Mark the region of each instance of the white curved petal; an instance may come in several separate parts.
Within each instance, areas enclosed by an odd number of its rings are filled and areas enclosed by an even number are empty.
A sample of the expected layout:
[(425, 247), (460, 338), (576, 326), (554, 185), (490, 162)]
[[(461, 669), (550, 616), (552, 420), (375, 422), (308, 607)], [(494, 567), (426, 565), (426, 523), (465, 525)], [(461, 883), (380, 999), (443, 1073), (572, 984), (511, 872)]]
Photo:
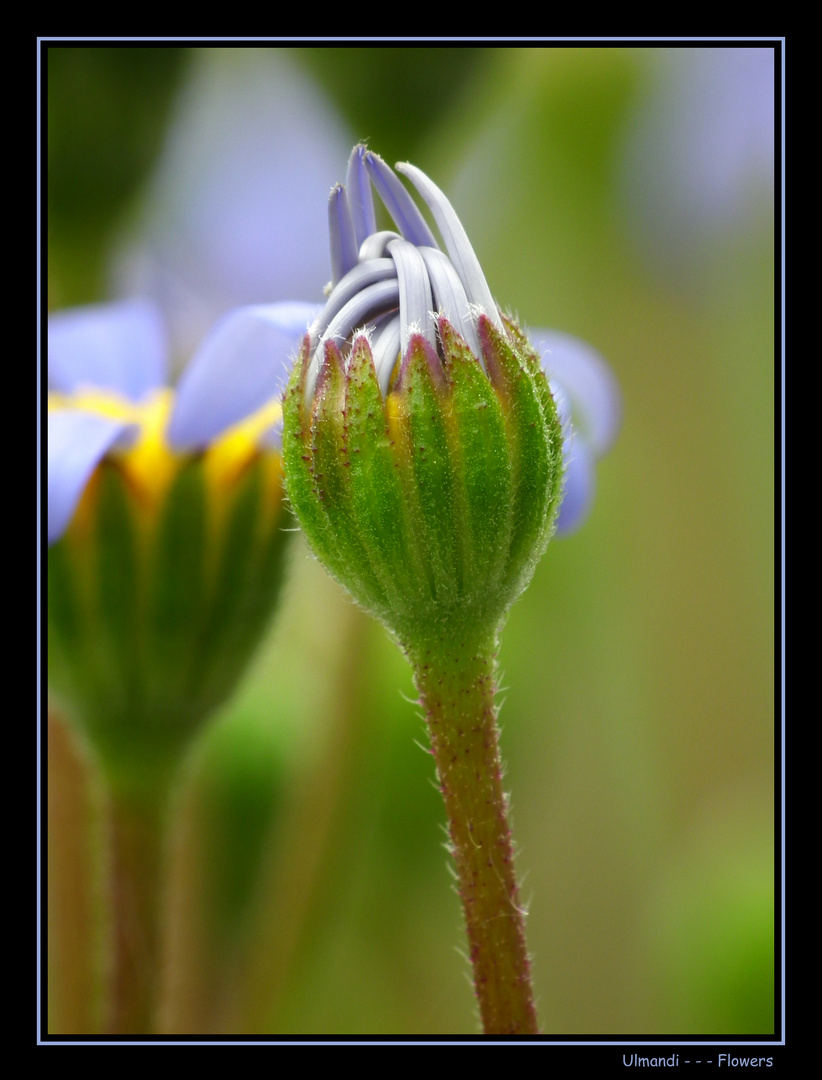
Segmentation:
[(466, 342), (474, 355), (484, 367), (480, 345), (475, 324), (470, 312), (470, 306), (466, 293), (457, 273), (448, 257), (438, 249), (419, 247), (419, 251), (423, 258), (429, 276), (436, 312), (444, 315)]
[(392, 258), (386, 257), (363, 261), (354, 267), (335, 285), (324, 306), (311, 328), (313, 339), (318, 340), (327, 330), (340, 311), (360, 293), (370, 285), (396, 277), (396, 270)]
[(169, 442), (178, 449), (202, 449), (226, 429), (254, 412), (282, 390), (295, 352), (308, 327), (306, 315), (316, 315), (318, 309), (314, 305), (274, 304), (240, 308), (223, 317), (206, 337), (181, 378), (168, 431)]
[(79, 499), (93, 471), (109, 449), (116, 443), (136, 431), (136, 426), (127, 422), (84, 411), (67, 409), (48, 412), (47, 484), (48, 496), (48, 545), (53, 544), (62, 536), (72, 517)]
[(478, 305), (497, 326), (501, 328), (499, 313), (478, 260), (460, 220), (446, 196), (420, 169), (408, 163), (397, 163), (397, 170), (410, 179), (430, 209), (440, 231), (449, 256), (471, 302)]
[(392, 373), (401, 354), (401, 321), (399, 315), (385, 319), (381, 326), (377, 328), (372, 346), (372, 354), (376, 373), (383, 397), (387, 396)]
[(166, 377), (167, 345), (163, 323), (158, 307), (146, 300), (135, 299), (116, 303), (92, 305), (70, 309), (50, 315), (48, 323), (48, 372), (50, 387), (66, 394), (81, 386), (92, 386), (116, 391), (134, 401), (138, 401), (148, 392), (164, 384)]
[(417, 246), (401, 239), (389, 243), (389, 252), (395, 264), (399, 286), (399, 297), (401, 324), (401, 349), (404, 356), (408, 348), (411, 334), (421, 332), (432, 348), (436, 349), (436, 340), (433, 323), (430, 316), (433, 306), (433, 301), (428, 273), (425, 262)]
[(563, 451), (565, 470), (563, 497), (556, 525), (557, 534), (570, 534), (582, 525), (588, 516), (593, 499), (595, 487), (595, 470), (593, 456), (585, 440), (571, 432), (566, 435)]
[(364, 262), (385, 257), (389, 243), (393, 240), (401, 238), (399, 233), (391, 230), (383, 230), (370, 234), (362, 243), (359, 250), (359, 260)]
[(603, 456), (612, 446), (620, 429), (623, 409), (621, 392), (611, 369), (596, 350), (573, 336), (546, 330), (529, 331), (529, 337), (542, 358), (543, 367), (550, 380), (561, 386), (569, 402), (576, 429), (591, 446), (597, 458)]

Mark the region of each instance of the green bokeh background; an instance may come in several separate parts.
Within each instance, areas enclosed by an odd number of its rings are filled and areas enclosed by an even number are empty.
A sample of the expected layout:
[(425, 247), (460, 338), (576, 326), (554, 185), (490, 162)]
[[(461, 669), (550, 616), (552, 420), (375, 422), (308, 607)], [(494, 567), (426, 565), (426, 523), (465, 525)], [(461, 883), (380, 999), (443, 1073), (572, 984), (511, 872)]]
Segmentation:
[[(527, 593), (511, 612), (501, 645), (502, 737), (541, 1022), (550, 1035), (765, 1034), (774, 1031), (774, 423), (775, 409), (773, 208), (766, 192), (733, 228), (717, 229), (680, 260), (673, 249), (651, 256), (622, 197), (625, 147), (635, 116), (660, 90), (661, 54), (652, 48), (290, 48), (290, 57), (322, 87), (349, 128), (389, 160), (411, 159), (450, 193), (499, 301), (528, 323), (575, 333), (606, 355), (624, 391), (624, 428), (614, 449), (598, 468), (598, 492), (591, 518), (579, 534), (552, 542)], [(297, 540), (285, 596), (269, 637), (238, 692), (197, 749), (185, 796), (172, 948), (178, 1032), (211, 1031), (237, 978), (235, 950), (252, 931), (256, 1020), (260, 1033), (402, 1035), (477, 1031), (458, 906), (444, 848), (444, 817), (408, 666), (383, 631), (355, 610)], [(124, 222), (133, 218), (161, 147), (178, 88), (220, 49), (48, 49), (48, 213), (50, 306), (107, 299), (106, 258)]]

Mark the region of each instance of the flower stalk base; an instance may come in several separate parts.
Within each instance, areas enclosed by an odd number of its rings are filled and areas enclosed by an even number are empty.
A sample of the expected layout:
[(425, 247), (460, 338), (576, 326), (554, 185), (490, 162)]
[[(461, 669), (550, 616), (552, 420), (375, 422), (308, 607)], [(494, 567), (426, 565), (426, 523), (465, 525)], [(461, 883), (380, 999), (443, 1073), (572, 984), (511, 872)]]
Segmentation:
[(524, 930), (524, 913), (519, 902), (506, 797), (502, 787), (502, 775), (494, 701), (495, 643), (470, 643), (452, 639), (435, 642), (409, 653), (426, 719), (440, 787), (446, 805), (451, 846), (464, 913), (475, 987), (485, 1034), (538, 1034)]

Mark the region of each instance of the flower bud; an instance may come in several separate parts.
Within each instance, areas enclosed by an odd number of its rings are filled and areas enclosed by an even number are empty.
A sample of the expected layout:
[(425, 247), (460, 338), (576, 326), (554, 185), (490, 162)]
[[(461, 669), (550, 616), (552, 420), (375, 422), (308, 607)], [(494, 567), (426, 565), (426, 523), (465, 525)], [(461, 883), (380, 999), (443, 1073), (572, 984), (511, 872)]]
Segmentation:
[[(461, 223), (443, 193), (413, 165), (396, 166), (411, 180), (432, 213), (446, 247), (443, 252), (417, 206), (395, 173), (365, 147), (356, 147), (349, 163), (347, 187), (332, 190), (330, 211), (333, 281), (325, 308), (307, 334), (284, 399), (284, 458), (289, 500), (317, 557), (363, 607), (380, 619), (406, 647), (447, 634), (494, 635), (507, 611), (527, 584), (553, 530), (561, 498), (563, 470), (563, 428), (539, 357), (513, 321), (500, 315)], [(370, 185), (374, 184), (400, 232), (377, 232)]]

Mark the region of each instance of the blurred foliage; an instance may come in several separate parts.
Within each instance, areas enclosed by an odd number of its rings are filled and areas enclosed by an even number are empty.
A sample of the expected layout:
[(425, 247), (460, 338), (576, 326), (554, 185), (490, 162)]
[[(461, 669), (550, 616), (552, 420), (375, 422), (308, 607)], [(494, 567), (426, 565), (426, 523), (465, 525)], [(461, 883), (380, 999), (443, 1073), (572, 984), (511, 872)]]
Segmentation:
[[(709, 235), (684, 258), (673, 241), (652, 253), (624, 195), (626, 146), (644, 105), (661, 93), (665, 59), (651, 48), (394, 48), (293, 50), (355, 130), (389, 160), (411, 158), (446, 190), (464, 222), (496, 296), (529, 323), (575, 333), (601, 350), (618, 374), (625, 396), (625, 425), (616, 449), (598, 468), (599, 491), (591, 519), (577, 536), (551, 543), (529, 590), (511, 614), (501, 647), (502, 736), (540, 1009), (545, 1030), (551, 1034), (764, 1033), (773, 1030), (774, 462), (773, 209), (766, 197), (732, 230)], [(212, 896), (212, 953), (252, 932), (256, 911), (272, 910), (274, 942), (288, 912), (295, 930), (276, 988), (261, 980), (260, 1030), (299, 1034), (449, 1034), (476, 1030), (456, 896), (450, 891), (441, 812), (425, 737), (405, 660), (380, 629), (364, 621), (297, 544), (287, 600), (243, 689), (208, 735), (192, 769), (184, 833), (204, 841), (179, 896)], [(136, 54), (133, 68), (97, 50), (59, 49), (49, 68), (50, 257), (60, 265), (60, 303), (88, 298), (107, 229), (135, 194), (158, 147), (173, 86), (186, 62), (163, 49), (101, 50)], [(255, 894), (255, 870), (284, 853), (304, 892)], [(197, 986), (209, 964), (202, 944), (177, 955), (179, 986)]]
[(51, 46), (47, 50), (47, 213), (49, 244), (50, 279), (61, 283), (53, 305), (61, 307), (100, 299), (104, 288), (104, 258), (113, 228), (145, 182), (161, 147), (169, 111), (189, 60), (189, 50), (175, 47), (152, 48)]
[(657, 891), (649, 896), (649, 961), (658, 973), (660, 990), (672, 1015), (678, 1016), (683, 1028), (708, 1034), (759, 1033), (774, 1030), (773, 968), (775, 944), (773, 910), (774, 870), (772, 852), (772, 826), (763, 813), (758, 820), (741, 822), (737, 806), (714, 806), (669, 855), (669, 864), (660, 876)]
[(366, 141), (388, 161), (412, 159), (418, 146), (448, 113), (451, 107), (491, 63), (493, 50), (474, 47), (454, 47), (425, 48), (397, 46), (386, 48), (298, 48), (294, 50), (342, 111), (357, 139)]

